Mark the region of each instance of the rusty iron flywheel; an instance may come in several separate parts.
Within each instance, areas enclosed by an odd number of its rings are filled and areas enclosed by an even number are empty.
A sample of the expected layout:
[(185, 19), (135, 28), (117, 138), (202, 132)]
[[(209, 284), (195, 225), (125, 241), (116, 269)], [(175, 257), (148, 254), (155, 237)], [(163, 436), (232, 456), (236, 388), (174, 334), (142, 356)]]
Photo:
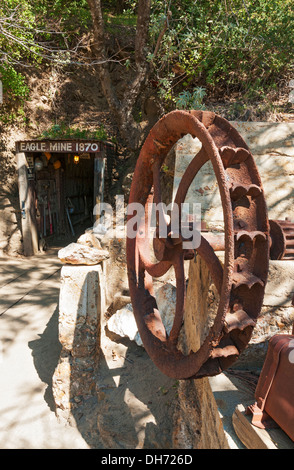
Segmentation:
[[(262, 183), (252, 155), (245, 142), (234, 127), (226, 120), (212, 112), (200, 111), (180, 111), (176, 110), (166, 115), (157, 122), (151, 130), (141, 150), (136, 166), (130, 191), (129, 204), (140, 203), (145, 207), (144, 215), (136, 219), (136, 237), (127, 235), (127, 264), (130, 293), (135, 318), (144, 347), (155, 365), (167, 376), (178, 379), (186, 379), (217, 375), (234, 363), (248, 344), (261, 309), (268, 272), (270, 244), (270, 229)], [(160, 170), (168, 153), (174, 144), (187, 133), (199, 139), (202, 145), (201, 149), (188, 166), (181, 180), (174, 200), (179, 206), (184, 202), (188, 189), (199, 170), (209, 159), (212, 164), (220, 194), (224, 219), (224, 265), (220, 263), (212, 244), (201, 233), (201, 242), (196, 252), (206, 261), (220, 298), (214, 322), (199, 350), (185, 355), (178, 347), (178, 339), (183, 324), (186, 290), (186, 281), (184, 271), (184, 260), (191, 258), (191, 250), (184, 249), (182, 236), (175, 239), (168, 236), (164, 239), (154, 238), (154, 250), (157, 260), (153, 263), (150, 253), (150, 243), (146, 228), (150, 202), (161, 203)], [(177, 288), (176, 311), (171, 332), (167, 334), (158, 309), (154, 293), (153, 279), (162, 277), (172, 267), (174, 268)], [(134, 214), (128, 214), (128, 222), (132, 221)]]

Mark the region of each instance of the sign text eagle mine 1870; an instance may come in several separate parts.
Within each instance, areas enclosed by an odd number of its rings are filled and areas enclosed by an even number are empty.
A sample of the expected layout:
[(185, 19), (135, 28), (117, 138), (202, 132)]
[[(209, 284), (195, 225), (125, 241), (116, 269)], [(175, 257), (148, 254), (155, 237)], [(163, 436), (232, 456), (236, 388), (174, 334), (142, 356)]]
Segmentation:
[(41, 153), (39, 152), (62, 153), (81, 153), (85, 152), (92, 153), (101, 152), (101, 146), (100, 142), (94, 141), (17, 141), (16, 144), (16, 152), (34, 152)]

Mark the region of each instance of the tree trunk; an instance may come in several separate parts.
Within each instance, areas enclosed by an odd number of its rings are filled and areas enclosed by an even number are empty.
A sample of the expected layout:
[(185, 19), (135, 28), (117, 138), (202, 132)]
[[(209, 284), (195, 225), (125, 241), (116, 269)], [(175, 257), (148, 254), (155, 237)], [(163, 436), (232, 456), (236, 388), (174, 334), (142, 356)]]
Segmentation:
[(137, 23), (135, 43), (135, 75), (130, 84), (127, 85), (123, 99), (120, 101), (113, 86), (108, 66), (108, 58), (106, 54), (104, 27), (101, 4), (101, 0), (87, 0), (88, 2), (92, 17), (95, 43), (95, 51), (97, 58), (101, 63), (97, 65), (100, 80), (103, 92), (107, 100), (111, 112), (118, 126), (121, 135), (130, 149), (134, 149), (138, 148), (142, 132), (140, 126), (135, 122), (132, 112), (137, 99), (148, 74), (148, 65), (146, 59), (146, 49), (150, 17), (151, 0), (139, 0), (137, 14)]

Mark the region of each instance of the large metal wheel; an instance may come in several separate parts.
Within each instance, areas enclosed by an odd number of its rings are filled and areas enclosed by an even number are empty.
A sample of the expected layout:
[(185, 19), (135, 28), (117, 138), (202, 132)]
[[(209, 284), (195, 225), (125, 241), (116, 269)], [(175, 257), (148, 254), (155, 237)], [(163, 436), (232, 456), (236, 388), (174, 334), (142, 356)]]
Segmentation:
[[(130, 292), (135, 318), (144, 347), (155, 364), (164, 374), (177, 379), (199, 378), (218, 374), (234, 363), (248, 343), (262, 306), (268, 270), (270, 242), (268, 217), (261, 181), (253, 158), (245, 142), (229, 122), (211, 112), (199, 111), (172, 111), (157, 122), (150, 132), (141, 150), (134, 173), (128, 204), (139, 203), (145, 207), (144, 215), (128, 214), (128, 225), (136, 215), (136, 237), (127, 235), (127, 261)], [(191, 252), (183, 248), (183, 239), (180, 232), (177, 238), (171, 238), (169, 222), (167, 218), (168, 234), (166, 238), (155, 237), (154, 246), (157, 262), (152, 262), (149, 252), (150, 246), (148, 227), (150, 202), (161, 203), (160, 170), (168, 152), (177, 141), (188, 133), (200, 140), (202, 147), (186, 169), (177, 191), (174, 202), (180, 206), (185, 199), (188, 189), (199, 170), (207, 161), (211, 161), (219, 189), (223, 211), (225, 236), (224, 245), (225, 256), (223, 268), (209, 241), (202, 236), (197, 252), (206, 262), (220, 296), (217, 312), (214, 323), (199, 350), (185, 355), (178, 349), (178, 340), (184, 317), (186, 286), (184, 270), (184, 259), (189, 259)], [(166, 333), (154, 296), (153, 279), (164, 275), (172, 266), (175, 271), (177, 294), (175, 318), (170, 334)]]

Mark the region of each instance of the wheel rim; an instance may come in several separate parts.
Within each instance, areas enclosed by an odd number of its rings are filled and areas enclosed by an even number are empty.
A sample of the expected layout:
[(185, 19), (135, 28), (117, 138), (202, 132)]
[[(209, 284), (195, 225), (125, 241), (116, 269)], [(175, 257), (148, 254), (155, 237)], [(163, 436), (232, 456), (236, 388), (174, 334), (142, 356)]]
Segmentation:
[[(137, 235), (134, 239), (127, 234), (127, 261), (130, 292), (134, 314), (140, 335), (146, 351), (159, 369), (166, 375), (179, 379), (194, 378), (217, 374), (226, 368), (236, 360), (248, 343), (261, 308), (268, 269), (269, 237), (269, 227), (261, 182), (252, 156), (245, 143), (234, 128), (226, 121), (213, 113), (174, 111), (163, 117), (151, 130), (141, 150), (135, 170), (128, 204), (139, 203), (145, 207), (145, 213), (137, 222)], [(167, 249), (165, 244), (161, 261), (153, 264), (148, 257), (148, 238), (146, 234), (146, 226), (149, 204), (152, 200), (160, 203), (160, 194), (158, 182), (160, 168), (171, 147), (186, 133), (201, 140), (202, 148), (187, 168), (180, 183), (175, 199), (178, 204), (183, 202), (188, 189), (195, 176), (204, 163), (210, 160), (218, 183), (224, 217), (225, 243), (225, 257), (223, 270), (211, 246), (203, 238), (197, 252), (205, 259), (220, 294), (220, 299), (214, 323), (199, 350), (185, 355), (177, 348), (177, 342), (183, 319), (185, 303), (185, 280), (183, 266), (185, 252), (180, 243)], [(177, 289), (177, 302), (174, 323), (169, 336), (167, 336), (157, 306), (153, 289), (152, 277), (162, 276), (172, 265), (175, 270)], [(242, 219), (242, 198), (248, 198), (251, 206)], [(128, 214), (128, 223), (132, 221), (133, 214)], [(255, 303), (251, 300), (252, 295), (257, 298)], [(261, 221), (257, 216), (258, 209)]]

